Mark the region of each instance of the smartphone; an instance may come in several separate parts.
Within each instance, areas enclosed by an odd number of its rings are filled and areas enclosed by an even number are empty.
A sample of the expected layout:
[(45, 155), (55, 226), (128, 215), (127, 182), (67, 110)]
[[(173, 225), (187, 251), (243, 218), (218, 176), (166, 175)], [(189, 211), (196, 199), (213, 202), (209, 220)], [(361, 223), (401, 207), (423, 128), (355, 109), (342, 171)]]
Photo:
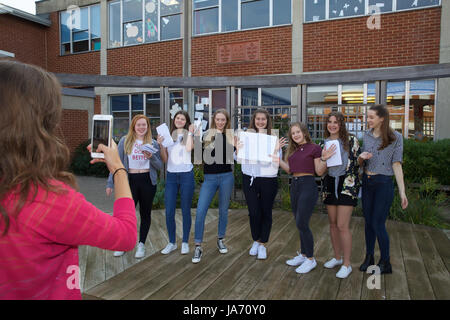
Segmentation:
[(112, 127), (113, 119), (112, 115), (94, 115), (93, 118), (91, 143), (92, 147), (91, 152), (91, 158), (104, 158), (104, 154), (96, 152), (97, 149), (100, 143), (110, 147), (112, 134)]

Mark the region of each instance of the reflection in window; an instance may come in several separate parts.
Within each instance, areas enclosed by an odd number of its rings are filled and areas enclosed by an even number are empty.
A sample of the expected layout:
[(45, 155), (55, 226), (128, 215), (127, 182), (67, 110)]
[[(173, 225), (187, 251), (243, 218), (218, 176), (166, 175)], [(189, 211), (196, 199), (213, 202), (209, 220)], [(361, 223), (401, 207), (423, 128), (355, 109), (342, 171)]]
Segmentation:
[(378, 7), (378, 12), (391, 12), (393, 8), (392, 5), (393, 0), (369, 0), (369, 14), (371, 14), (376, 13), (375, 9), (372, 9), (371, 11), (371, 7), (374, 6)]
[(400, 0), (402, 1), (397, 1), (397, 10), (401, 10), (412, 9), (423, 7), (430, 6), (440, 5), (440, 0)]
[(363, 85), (361, 84), (357, 84), (355, 85), (343, 85), (342, 88), (342, 104), (362, 104), (364, 101), (364, 92)]
[(124, 45), (129, 45), (143, 43), (142, 19), (142, 0), (124, 0), (123, 5), (123, 39)]
[(161, 17), (160, 22), (161, 36), (161, 40), (173, 39), (180, 38), (181, 34), (181, 14), (182, 0), (161, 0), (161, 10), (160, 15)]
[(119, 47), (121, 44), (121, 28), (120, 23), (116, 22), (120, 22), (121, 16), (121, 3), (119, 2), (110, 2), (109, 5), (109, 47), (113, 48), (115, 47)]
[(395, 130), (403, 134), (404, 130), (405, 103), (405, 82), (403, 81), (401, 82), (388, 82), (387, 87), (387, 104), (390, 115), (390, 126)]
[(225, 1), (222, 1), (222, 28), (222, 32), (237, 30), (238, 28), (238, 14), (237, 16), (238, 8), (238, 0), (229, 0)]
[(291, 24), (291, 0), (275, 0), (273, 4), (273, 25)]
[(365, 2), (361, 0), (330, 0), (329, 7), (329, 18), (345, 17), (356, 16), (365, 14)]
[(338, 96), (337, 85), (332, 85), (330, 86), (308, 86), (307, 91), (307, 104), (338, 104)]
[(269, 11), (269, 0), (241, 0), (241, 28), (246, 29), (267, 26), (270, 24)]
[[(194, 34), (200, 34), (216, 32), (218, 31), (218, 22), (219, 10), (218, 5), (214, 7), (209, 7), (205, 9), (199, 10), (194, 11)], [(210, 0), (206, 2), (211, 2)]]
[(418, 81), (411, 81), (410, 84), (409, 107), (409, 113), (408, 136), (417, 140), (429, 139), (433, 139), (434, 135), (435, 99), (435, 80), (422, 80)]
[(306, 22), (313, 21), (317, 21), (324, 20), (326, 17), (326, 0), (321, 0), (309, 1), (305, 0), (304, 2), (305, 6), (305, 20)]
[(161, 124), (160, 121), (160, 95), (159, 93), (156, 93), (152, 94), (146, 94), (146, 116), (150, 119), (150, 123), (153, 137), (157, 136), (156, 126), (157, 127)]

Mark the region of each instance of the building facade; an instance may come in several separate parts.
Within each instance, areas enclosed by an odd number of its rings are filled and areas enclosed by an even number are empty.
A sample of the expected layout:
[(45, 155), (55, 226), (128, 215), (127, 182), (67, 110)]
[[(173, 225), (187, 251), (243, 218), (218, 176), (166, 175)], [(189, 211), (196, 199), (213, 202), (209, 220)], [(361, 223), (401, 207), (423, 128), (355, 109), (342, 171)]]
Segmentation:
[[(450, 63), (450, 0), (110, 0), (44, 0), (36, 2), (37, 17), (44, 17), (50, 22), (48, 26), (36, 26), (39, 35), (23, 40), (36, 54), (29, 58), (16, 54), (16, 59), (40, 65), (52, 72), (104, 75), (164, 77), (235, 77), (327, 73), (347, 71), (373, 70)], [(391, 125), (406, 137), (420, 139), (435, 139), (450, 138), (450, 126), (446, 125), (450, 117), (450, 78), (430, 79), (353, 83), (335, 83), (306, 86), (307, 121), (316, 137), (321, 133), (320, 119), (333, 108), (338, 108), (347, 114), (351, 132), (364, 129), (365, 107), (375, 102), (388, 103), (391, 113)], [(161, 89), (157, 88), (95, 88), (94, 112), (114, 115), (114, 134), (117, 138), (125, 133), (134, 114), (143, 113), (150, 117), (153, 127), (164, 120), (161, 110)], [(260, 88), (235, 87), (231, 96), (237, 106), (235, 127), (248, 124), (251, 107), (264, 106), (279, 120), (296, 118), (295, 107), (299, 101), (297, 88), (275, 86)], [(212, 112), (229, 104), (230, 88), (170, 88), (170, 109), (185, 108), (195, 118), (202, 118), (207, 129)], [(1, 40), (0, 50), (14, 52), (14, 39)], [(18, 30), (6, 15), (0, 15), (0, 26)]]

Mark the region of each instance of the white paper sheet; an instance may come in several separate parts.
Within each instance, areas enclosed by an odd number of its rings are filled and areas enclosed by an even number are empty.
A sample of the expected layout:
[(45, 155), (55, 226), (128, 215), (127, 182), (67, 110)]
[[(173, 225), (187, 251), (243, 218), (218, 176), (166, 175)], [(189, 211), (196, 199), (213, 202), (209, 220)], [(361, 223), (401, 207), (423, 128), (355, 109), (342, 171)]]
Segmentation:
[(208, 124), (208, 121), (204, 120), (202, 120), (202, 130), (205, 131)]
[(273, 160), (271, 156), (274, 153), (278, 137), (259, 133), (245, 132), (241, 132), (239, 136), (240, 141), (243, 143), (243, 147), (239, 151), (237, 158), (241, 160), (257, 161), (262, 162), (272, 162)]
[(166, 123), (164, 123), (162, 124), (156, 128), (158, 134), (164, 137), (163, 146), (167, 148), (168, 147), (174, 144), (174, 142), (170, 134), (169, 128), (168, 127)]
[(200, 103), (195, 105), (196, 111), (203, 111), (204, 109), (204, 105)]
[(201, 98), (201, 104), (205, 105), (209, 105), (209, 98)]
[(197, 120), (197, 119), (201, 119), (202, 120), (204, 115), (203, 112), (195, 112), (194, 118)]
[(331, 158), (327, 160), (327, 167), (330, 167), (342, 165), (342, 162), (340, 148), (340, 144), (338, 140), (330, 140), (332, 141), (327, 141), (325, 144), (326, 149), (328, 150), (332, 145), (336, 145), (335, 153)]

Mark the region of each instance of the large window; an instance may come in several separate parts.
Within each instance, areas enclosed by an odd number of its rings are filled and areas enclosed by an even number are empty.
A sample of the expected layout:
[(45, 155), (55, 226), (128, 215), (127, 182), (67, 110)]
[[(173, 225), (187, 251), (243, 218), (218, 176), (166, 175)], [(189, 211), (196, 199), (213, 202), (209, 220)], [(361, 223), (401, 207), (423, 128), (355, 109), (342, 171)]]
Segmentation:
[(310, 22), (321, 21), (331, 19), (359, 16), (370, 15), (377, 13), (393, 12), (397, 11), (417, 9), (441, 5), (441, 0), (304, 0), (304, 22)]
[(60, 12), (60, 33), (61, 55), (84, 52), (95, 51), (100, 50), (101, 43), (100, 16), (100, 4), (91, 6), (79, 8), (80, 7), (69, 7), (68, 10)]
[(193, 35), (239, 30), (288, 24), (291, 24), (291, 0), (193, 0)]
[(183, 0), (118, 0), (109, 2), (109, 47), (112, 48), (122, 46), (133, 45), (171, 39), (177, 39), (181, 37), (181, 16)]

